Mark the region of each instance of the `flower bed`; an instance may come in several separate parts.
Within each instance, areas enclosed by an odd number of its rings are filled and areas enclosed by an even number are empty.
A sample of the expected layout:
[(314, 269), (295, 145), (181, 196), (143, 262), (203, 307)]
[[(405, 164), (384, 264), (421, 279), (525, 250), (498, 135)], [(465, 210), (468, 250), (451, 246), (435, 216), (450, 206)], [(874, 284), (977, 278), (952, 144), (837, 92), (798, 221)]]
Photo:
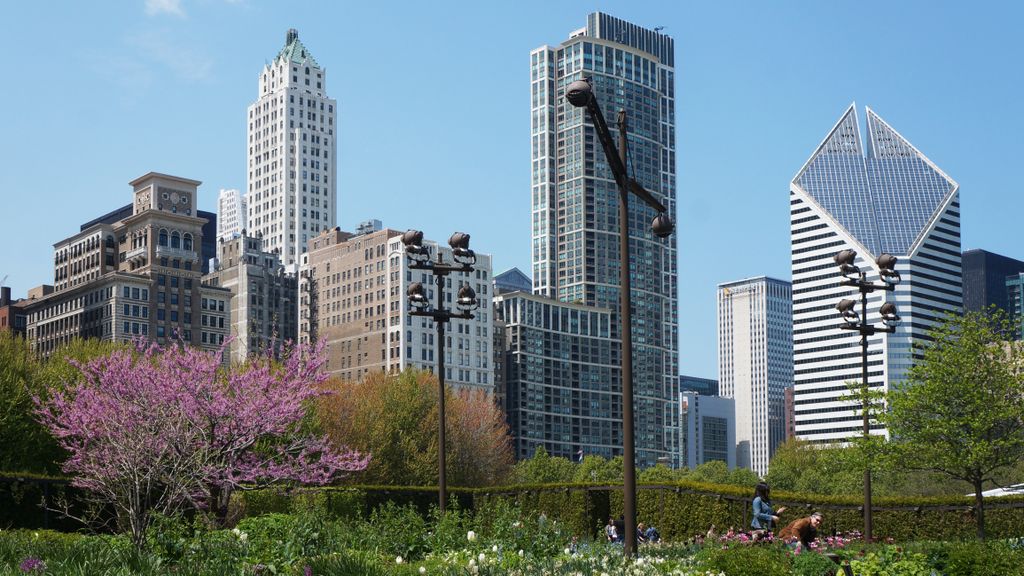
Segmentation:
[(473, 514), (456, 508), (441, 518), (435, 512), (423, 519), (413, 507), (384, 506), (367, 519), (338, 521), (312, 509), (300, 514), (273, 514), (246, 519), (233, 529), (211, 530), (199, 520), (158, 519), (140, 551), (124, 536), (90, 536), (42, 531), (0, 531), (0, 576), (35, 574), (104, 576), (151, 575), (330, 575), (561, 576), (587, 575), (762, 576), (784, 575), (821, 576), (835, 572), (839, 566), (825, 554), (830, 553), (850, 565), (858, 576), (1007, 575), (1024, 574), (1024, 545), (1018, 542), (929, 542), (864, 544), (855, 534), (821, 538), (812, 550), (801, 550), (773, 541), (753, 542), (744, 534), (728, 534), (703, 539), (639, 545), (637, 558), (624, 558), (621, 545), (579, 538), (555, 520), (522, 514), (515, 507), (499, 506), (488, 509), (486, 514)]

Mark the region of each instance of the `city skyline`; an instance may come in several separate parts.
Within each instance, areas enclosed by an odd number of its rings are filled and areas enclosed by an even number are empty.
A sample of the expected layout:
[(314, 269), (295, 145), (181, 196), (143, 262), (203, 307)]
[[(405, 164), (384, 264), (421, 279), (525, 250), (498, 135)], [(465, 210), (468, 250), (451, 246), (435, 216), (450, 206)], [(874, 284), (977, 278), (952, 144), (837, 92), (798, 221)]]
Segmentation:
[[(1024, 256), (1009, 232), (1024, 201), (1012, 186), (1011, 166), (1024, 149), (1018, 135), (1024, 122), (1010, 101), (1020, 81), (1010, 73), (1021, 54), (1011, 27), (1023, 10), (1017, 5), (992, 3), (993, 10), (921, 3), (866, 3), (861, 12), (886, 15), (866, 26), (837, 5), (735, 3), (725, 6), (672, 6), (599, 2), (591, 6), (530, 4), (504, 6), (399, 4), (399, 9), (341, 4), (298, 14), (288, 8), (245, 2), (138, 2), (113, 10), (74, 4), (12, 6), (5, 12), (16, 25), (4, 38), (13, 46), (30, 46), (14, 69), (28, 88), (0, 94), (10, 137), (1, 145), (3, 198), (16, 214), (0, 231), (9, 250), (0, 269), (16, 298), (38, 284), (52, 283), (53, 242), (88, 216), (119, 208), (133, 177), (152, 170), (203, 181), (199, 209), (215, 210), (217, 189), (245, 187), (245, 111), (262, 68), (278, 49), (286, 29), (295, 28), (331, 76), (331, 96), (338, 101), (338, 224), (346, 230), (371, 217), (395, 228), (420, 228), (430, 237), (444, 238), (455, 228), (471, 233), (475, 248), (494, 255), (494, 271), (530, 268), (529, 92), (525, 87), (531, 49), (562, 38), (595, 10), (650, 28), (662, 27), (676, 41), (678, 246), (680, 286), (680, 373), (715, 378), (715, 285), (728, 279), (764, 275), (788, 278), (789, 252), (787, 186), (839, 108), (867, 102), (960, 183), (964, 191), (963, 248), (981, 248), (1012, 257)], [(439, 73), (458, 60), (458, 75)]]

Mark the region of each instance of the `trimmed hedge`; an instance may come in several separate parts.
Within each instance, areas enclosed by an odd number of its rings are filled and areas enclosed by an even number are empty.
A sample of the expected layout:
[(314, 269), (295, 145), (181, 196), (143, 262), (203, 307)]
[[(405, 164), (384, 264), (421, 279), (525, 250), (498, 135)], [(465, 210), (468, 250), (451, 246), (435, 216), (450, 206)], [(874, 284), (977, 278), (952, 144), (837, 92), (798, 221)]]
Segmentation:
[[(639, 521), (655, 525), (665, 539), (684, 540), (706, 532), (713, 524), (720, 534), (732, 526), (741, 531), (749, 526), (751, 495), (741, 488), (689, 482), (638, 486), (637, 515)], [(599, 536), (607, 518), (622, 515), (622, 485), (584, 483), (510, 486), (473, 489), (451, 488), (448, 495), (461, 509), (472, 509), (495, 500), (503, 500), (516, 505), (527, 514), (544, 515), (563, 524), (573, 533), (589, 537)], [(880, 498), (872, 501), (875, 537), (904, 541), (937, 540), (973, 540), (977, 533), (971, 498)], [(265, 490), (239, 493), (239, 505), (246, 515), (298, 511), (297, 503), (315, 494), (331, 514), (341, 517), (366, 517), (384, 502), (393, 501), (400, 505), (413, 505), (423, 513), (436, 503), (437, 491), (432, 487), (353, 486), (295, 490), (289, 494), (279, 490)], [(787, 507), (783, 523), (818, 510), (825, 515), (823, 533), (860, 531), (863, 526), (860, 497), (834, 497), (780, 492), (774, 495), (773, 505)], [(986, 534), (990, 539), (1024, 538), (1024, 496), (985, 500)]]
[(78, 523), (46, 508), (61, 509), (64, 504), (68, 504), (70, 513), (79, 516), (86, 515), (86, 508), (78, 489), (71, 487), (66, 479), (34, 474), (0, 474), (0, 529), (16, 528), (37, 529), (51, 529), (61, 531), (74, 531), (82, 526)]
[[(746, 529), (750, 522), (750, 491), (734, 486), (684, 482), (638, 485), (637, 520), (656, 526), (664, 539), (683, 540), (705, 533), (712, 524), (720, 534), (729, 528)], [(481, 488), (449, 488), (449, 499), (460, 509), (471, 510), (495, 500), (505, 500), (534, 515), (544, 514), (580, 536), (598, 537), (608, 518), (622, 515), (622, 484), (572, 483), (568, 484), (525, 485)], [(387, 502), (413, 506), (424, 515), (438, 502), (436, 486), (337, 486), (320, 488), (270, 489), (236, 492), (230, 517), (236, 519), (270, 513), (299, 513), (313, 505), (338, 518), (368, 518), (373, 511)], [(906, 541), (937, 540), (950, 541), (975, 539), (976, 529), (972, 497), (952, 498), (876, 498), (872, 504), (875, 537)], [(52, 512), (45, 514), (39, 505), (45, 491), (49, 491), (51, 504), (56, 496), (66, 495), (74, 506), (82, 507), (75, 489), (65, 484), (65, 479), (31, 475), (0, 475), (0, 528), (51, 528), (61, 530), (75, 530), (80, 526)], [(787, 506), (783, 523), (817, 510), (825, 514), (823, 533), (859, 531), (863, 526), (860, 497), (798, 494), (779, 491), (772, 495), (774, 506)], [(985, 499), (986, 536), (993, 539), (1024, 538), (1024, 497)]]

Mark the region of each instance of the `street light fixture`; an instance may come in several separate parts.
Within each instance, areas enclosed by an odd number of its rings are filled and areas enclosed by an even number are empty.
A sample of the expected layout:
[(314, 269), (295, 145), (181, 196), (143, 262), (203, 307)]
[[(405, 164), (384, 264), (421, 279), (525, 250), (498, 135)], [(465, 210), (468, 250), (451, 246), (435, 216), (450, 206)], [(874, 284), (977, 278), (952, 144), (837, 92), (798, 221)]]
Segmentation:
[[(856, 310), (856, 300), (843, 299), (836, 306), (844, 322), (839, 328), (856, 331), (861, 335), (862, 367), (862, 399), (863, 435), (866, 440), (870, 434), (867, 338), (878, 333), (894, 333), (900, 321), (896, 305), (891, 302), (883, 302), (878, 311), (884, 326), (878, 326), (867, 323), (867, 295), (877, 290), (892, 292), (901, 280), (900, 274), (895, 269), (898, 258), (886, 252), (877, 257), (875, 263), (879, 270), (880, 284), (869, 282), (866, 277), (866, 272), (854, 264), (857, 255), (856, 251), (848, 249), (841, 251), (834, 256), (834, 261), (839, 267), (843, 279), (839, 285), (855, 287), (860, 291), (860, 314)], [(865, 466), (864, 475), (864, 537), (869, 542), (872, 538), (872, 506), (871, 471), (869, 466)]]
[(402, 237), (407, 257), (408, 268), (414, 270), (427, 270), (436, 277), (437, 297), (436, 304), (432, 310), (423, 283), (414, 282), (407, 288), (407, 297), (410, 307), (409, 315), (429, 317), (435, 322), (438, 342), (438, 399), (439, 405), (438, 454), (439, 470), (438, 474), (439, 508), (441, 514), (445, 514), (447, 498), (446, 459), (445, 372), (445, 324), (452, 319), (474, 319), (472, 311), (479, 306), (475, 291), (466, 283), (459, 288), (456, 302), (457, 312), (444, 308), (445, 277), (452, 273), (473, 273), (477, 255), (469, 248), (470, 235), (456, 231), (449, 240), (453, 255), (453, 263), (444, 263), (442, 254), (439, 249), (435, 260), (431, 259), (429, 247), (423, 246), (423, 232), (409, 229)]
[(632, 375), (631, 296), (629, 256), (629, 194), (633, 193), (658, 212), (652, 223), (652, 232), (659, 238), (669, 237), (675, 228), (665, 206), (641, 185), (627, 174), (628, 129), (625, 110), (618, 110), (617, 125), (619, 132), (619, 146), (617, 150), (593, 91), (590, 79), (573, 81), (566, 89), (566, 99), (573, 107), (586, 108), (601, 144), (619, 190), (620, 264), (620, 309), (622, 352), (623, 455), (624, 489), (623, 507), (624, 533), (624, 554), (631, 557), (636, 551), (636, 488), (633, 389)]

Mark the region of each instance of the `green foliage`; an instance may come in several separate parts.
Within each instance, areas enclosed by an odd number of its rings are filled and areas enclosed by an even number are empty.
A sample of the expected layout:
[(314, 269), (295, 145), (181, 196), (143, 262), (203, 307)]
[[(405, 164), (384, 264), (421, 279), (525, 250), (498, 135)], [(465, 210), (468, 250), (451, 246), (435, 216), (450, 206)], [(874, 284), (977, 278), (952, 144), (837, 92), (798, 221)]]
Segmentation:
[[(18, 566), (28, 557), (42, 559), (48, 576), (123, 576), (304, 575), (307, 568), (315, 575), (376, 576), (418, 576), (422, 566), (427, 574), (458, 576), (519, 574), (523, 576), (586, 574), (711, 574), (772, 576), (776, 575), (827, 576), (839, 568), (823, 554), (807, 551), (796, 554), (781, 544), (733, 542), (723, 547), (717, 540), (703, 547), (670, 543), (640, 546), (638, 559), (625, 559), (619, 546), (583, 541), (574, 553), (563, 552), (571, 537), (556, 519), (533, 515), (507, 501), (496, 500), (472, 512), (460, 508), (440, 519), (435, 513), (425, 522), (413, 507), (384, 507), (370, 520), (330, 520), (319, 502), (313, 501), (304, 512), (286, 515), (274, 514), (242, 521), (236, 530), (212, 530), (207, 523), (179, 518), (159, 518), (153, 531), (180, 542), (171, 554), (166, 546), (148, 546), (139, 552), (127, 538), (24, 531), (0, 531), (0, 576), (25, 576)], [(901, 546), (873, 544), (834, 550), (848, 560), (857, 576), (961, 576), (1018, 575), (1024, 573), (1024, 549), (1007, 542), (922, 542)], [(396, 548), (380, 547), (381, 541), (390, 540), (423, 542), (413, 554), (398, 554)], [(467, 528), (476, 534), (467, 539)]]
[(0, 447), (0, 470), (54, 474), (60, 472), (60, 464), (66, 456), (49, 433), (35, 418), (33, 397), (46, 397), (51, 389), (62, 388), (80, 375), (71, 361), (84, 361), (105, 354), (119, 345), (107, 342), (75, 339), (54, 352), (47, 361), (38, 361), (25, 340), (5, 330), (0, 332)]
[(703, 463), (694, 468), (686, 478), (691, 481), (715, 484), (728, 484), (729, 476), (729, 470), (725, 462), (716, 460)]
[(1024, 573), (1024, 565), (1022, 565), (1022, 550), (1006, 541), (995, 542), (924, 542), (906, 546), (928, 558), (928, 564), (945, 576), (998, 576)]
[(884, 418), (895, 440), (891, 446), (900, 465), (910, 468), (937, 471), (969, 483), (976, 493), (978, 536), (984, 538), (984, 503), (981, 497), (984, 482), (993, 478), (993, 473), (1019, 463), (1024, 456), (1024, 382), (1021, 371), (1024, 366), (1024, 346), (1006, 341), (1013, 329), (1005, 314), (997, 309), (982, 313), (968, 313), (962, 316), (950, 315), (929, 333), (933, 340), (921, 349), (924, 358), (910, 369), (907, 384), (889, 394), (890, 409)]
[(715, 545), (703, 547), (696, 555), (695, 560), (701, 567), (715, 572), (719, 571), (730, 576), (787, 576), (791, 573), (789, 558), (783, 551), (781, 545), (762, 545), (758, 546), (744, 545), (732, 545), (724, 547)]
[[(538, 446), (532, 458), (519, 461), (515, 464), (510, 477), (511, 482), (515, 484), (544, 484), (572, 482), (577, 472), (576, 465), (565, 458), (549, 456), (543, 446)], [(599, 471), (604, 470), (604, 459), (596, 456), (585, 457), (583, 464), (587, 465), (586, 474), (595, 471), (595, 477), (586, 479), (587, 482), (599, 481), (596, 477)]]
[[(772, 459), (766, 479), (775, 491), (786, 491), (806, 494), (853, 495), (862, 494), (864, 454), (860, 447), (823, 447), (795, 439), (791, 439), (779, 445)], [(969, 485), (934, 472), (906, 469), (897, 466), (883, 454), (876, 458), (872, 476), (873, 494), (878, 497), (923, 496), (961, 496), (971, 489)], [(873, 437), (872, 442), (880, 442), (882, 437)], [(1006, 481), (1020, 476), (1008, 476)]]
[(343, 550), (311, 558), (307, 563), (312, 573), (318, 576), (383, 576), (389, 573), (379, 556), (367, 551), (359, 550)]
[(655, 484), (664, 482), (668, 483), (673, 482), (679, 479), (680, 474), (676, 471), (663, 464), (660, 463), (655, 466), (639, 471), (637, 475), (637, 481), (640, 483)]
[(369, 525), (364, 527), (360, 532), (361, 539), (366, 543), (366, 547), (385, 555), (409, 558), (420, 558), (428, 551), (428, 526), (426, 521), (416, 509), (410, 506), (399, 506), (389, 502), (373, 511), (370, 517)]
[(46, 394), (39, 377), (40, 367), (25, 340), (3, 329), (0, 333), (0, 447), (0, 470), (52, 473), (59, 471), (58, 461), (63, 457), (54, 440), (35, 418), (33, 397)]
[(932, 571), (924, 554), (905, 550), (901, 547), (888, 546), (873, 549), (860, 556), (850, 559), (850, 565), (854, 573), (860, 576), (932, 576)]
[(835, 562), (826, 555), (813, 552), (806, 552), (794, 555), (792, 559), (791, 573), (795, 576), (831, 576), (838, 573), (839, 567)]

